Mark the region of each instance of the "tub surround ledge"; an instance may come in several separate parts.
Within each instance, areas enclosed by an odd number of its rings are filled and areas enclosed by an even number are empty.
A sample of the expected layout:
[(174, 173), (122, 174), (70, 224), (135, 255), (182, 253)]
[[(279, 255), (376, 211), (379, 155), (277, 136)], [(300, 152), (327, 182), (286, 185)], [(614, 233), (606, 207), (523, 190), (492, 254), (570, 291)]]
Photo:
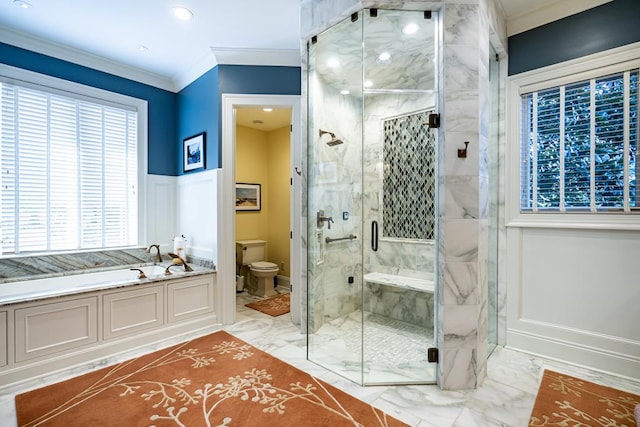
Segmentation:
[[(185, 272), (180, 265), (171, 269), (171, 275), (165, 275), (165, 268), (172, 264), (168, 262), (160, 264), (137, 264), (112, 268), (87, 270), (34, 276), (0, 284), (0, 306), (33, 301), (108, 289), (112, 289), (144, 285), (180, 278), (186, 278), (215, 272), (215, 270), (191, 264), (193, 271)], [(131, 268), (144, 270), (146, 278), (138, 278), (139, 272)]]
[[(18, 256), (0, 259), (0, 283), (29, 279), (41, 278), (47, 275), (63, 274), (88, 270), (97, 271), (101, 269), (116, 268), (121, 268), (132, 265), (145, 265), (153, 262), (155, 255), (146, 252), (145, 248), (131, 248), (127, 249), (96, 251), (33, 256)], [(162, 258), (170, 261), (170, 257), (166, 255)]]

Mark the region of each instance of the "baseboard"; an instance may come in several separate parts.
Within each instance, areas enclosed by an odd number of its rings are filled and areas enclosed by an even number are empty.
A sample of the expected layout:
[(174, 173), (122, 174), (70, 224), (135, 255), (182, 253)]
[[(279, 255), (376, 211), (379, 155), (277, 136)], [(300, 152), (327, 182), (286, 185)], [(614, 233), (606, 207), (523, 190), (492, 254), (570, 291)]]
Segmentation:
[(276, 276), (277, 283), (277, 287), (281, 287), (290, 290), (290, 278), (285, 276), (279, 275)]
[(545, 358), (556, 360), (601, 372), (637, 381), (640, 370), (640, 357), (630, 354), (625, 354), (602, 348), (597, 348), (578, 343), (565, 341), (520, 330), (507, 329), (507, 347)]

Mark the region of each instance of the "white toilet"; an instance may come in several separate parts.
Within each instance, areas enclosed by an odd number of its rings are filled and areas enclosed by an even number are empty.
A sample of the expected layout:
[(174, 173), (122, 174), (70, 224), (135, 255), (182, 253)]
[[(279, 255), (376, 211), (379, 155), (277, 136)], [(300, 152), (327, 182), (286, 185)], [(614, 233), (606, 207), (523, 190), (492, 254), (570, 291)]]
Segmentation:
[(263, 297), (278, 295), (274, 288), (274, 278), (277, 274), (279, 269), (276, 264), (264, 261), (264, 254), (265, 246), (267, 242), (263, 240), (243, 240), (236, 242), (236, 254), (237, 274), (245, 276), (246, 280), (246, 288), (250, 294)]

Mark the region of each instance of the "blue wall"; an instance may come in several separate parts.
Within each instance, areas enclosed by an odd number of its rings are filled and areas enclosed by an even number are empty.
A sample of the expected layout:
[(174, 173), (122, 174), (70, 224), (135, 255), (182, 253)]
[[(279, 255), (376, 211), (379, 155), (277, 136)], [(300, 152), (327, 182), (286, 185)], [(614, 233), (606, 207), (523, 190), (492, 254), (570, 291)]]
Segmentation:
[(226, 93), (292, 95), (301, 95), (301, 71), (299, 67), (253, 66), (223, 65), (215, 67), (204, 74), (182, 90), (178, 94), (100, 71), (6, 44), (0, 42), (0, 62), (16, 67), (145, 100), (148, 102), (148, 173), (174, 176), (183, 174), (182, 139), (206, 131), (205, 162), (206, 169), (221, 168), (221, 94)]
[(178, 97), (178, 110), (179, 118), (177, 148), (179, 153), (176, 157), (176, 167), (180, 174), (183, 174), (183, 154), (182, 143), (183, 139), (202, 132), (206, 132), (205, 157), (205, 169), (214, 169), (218, 167), (219, 162), (216, 136), (218, 132), (218, 118), (220, 113), (218, 99), (218, 67), (214, 67), (179, 92)]
[(525, 32), (509, 37), (508, 42), (509, 62), (507, 74), (511, 75), (539, 68), (640, 41), (640, 0), (615, 0), (608, 3)]
[(176, 175), (177, 171), (175, 159), (175, 143), (177, 136), (177, 94), (100, 71), (6, 44), (0, 42), (0, 62), (5, 64), (74, 82), (142, 99), (148, 101), (148, 173), (163, 175)]
[[(179, 135), (180, 141), (184, 138), (203, 131), (207, 132), (205, 169), (213, 169), (221, 167), (222, 119), (221, 115), (222, 101), (222, 94), (256, 94), (279, 95), (301, 95), (301, 67), (263, 66), (229, 65), (218, 65), (182, 90), (179, 95), (179, 108), (180, 124)], [(182, 171), (182, 151), (180, 157), (180, 171)]]

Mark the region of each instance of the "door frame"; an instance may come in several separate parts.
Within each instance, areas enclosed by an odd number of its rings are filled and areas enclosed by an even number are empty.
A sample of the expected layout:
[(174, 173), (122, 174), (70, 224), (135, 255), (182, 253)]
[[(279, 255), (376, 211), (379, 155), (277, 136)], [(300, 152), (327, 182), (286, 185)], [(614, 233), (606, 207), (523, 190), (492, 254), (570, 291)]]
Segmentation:
[(290, 167), (291, 187), (290, 220), (291, 308), (292, 321), (296, 324), (300, 324), (301, 292), (302, 281), (301, 266), (301, 246), (300, 229), (302, 206), (301, 178), (295, 171), (301, 169), (301, 140), (300, 95), (222, 94), (222, 125), (221, 158), (222, 178), (218, 184), (219, 203), (217, 251), (218, 255), (216, 296), (219, 302), (218, 320), (225, 325), (234, 323), (236, 314), (235, 255), (235, 182), (236, 142), (236, 119), (235, 108), (240, 107), (290, 107), (292, 111), (291, 121), (290, 152), (291, 163)]

